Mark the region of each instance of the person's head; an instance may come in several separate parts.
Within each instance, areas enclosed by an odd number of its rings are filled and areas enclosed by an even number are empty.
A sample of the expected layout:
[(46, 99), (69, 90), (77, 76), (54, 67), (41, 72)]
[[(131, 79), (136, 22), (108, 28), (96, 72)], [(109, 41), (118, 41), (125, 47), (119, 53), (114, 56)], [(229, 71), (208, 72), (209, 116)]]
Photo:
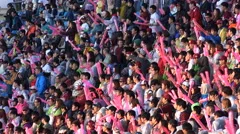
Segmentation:
[(151, 5), (150, 8), (150, 13), (152, 14), (156, 12), (157, 7), (155, 5)]
[(18, 116), (17, 111), (18, 110), (12, 110), (11, 112), (10, 110), (9, 117), (11, 119), (13, 119), (17, 117)]
[(144, 123), (148, 121), (149, 121), (150, 117), (150, 113), (149, 112), (145, 112), (143, 113), (142, 113), (140, 117), (141, 117), (141, 121)]
[(187, 106), (185, 101), (181, 99), (176, 99), (176, 110), (180, 111), (185, 110)]
[(231, 37), (235, 35), (237, 31), (236, 32), (236, 28), (229, 28), (227, 34), (230, 38)]
[(171, 130), (175, 130), (178, 125), (178, 122), (176, 120), (172, 119), (168, 122), (168, 129)]
[(235, 14), (239, 14), (240, 10), (240, 4), (236, 4), (238, 5), (235, 5), (234, 12)]
[(218, 98), (218, 92), (215, 90), (213, 90), (209, 92), (209, 100), (213, 101), (217, 100), (215, 99)]
[(134, 26), (131, 31), (132, 35), (134, 35), (139, 34), (139, 30), (140, 31), (138, 26)]
[(205, 19), (208, 23), (210, 21), (212, 17), (211, 13), (206, 13), (205, 15)]
[(151, 116), (151, 124), (154, 125), (158, 124), (162, 118), (159, 114), (153, 114), (155, 115)]
[(113, 106), (109, 106), (105, 109), (108, 110), (105, 112), (109, 115), (114, 115), (117, 109)]
[(17, 12), (16, 11), (12, 11), (14, 12), (11, 12), (11, 14), (13, 17), (17, 16)]
[(194, 106), (193, 109), (192, 113), (193, 112), (195, 114), (200, 115), (201, 113), (201, 107), (199, 106)]
[(150, 101), (149, 106), (151, 108), (156, 108), (158, 104), (159, 100), (159, 99), (155, 97)]
[(119, 120), (120, 119), (124, 118), (125, 113), (124, 110), (119, 110), (116, 112), (116, 116)]
[(134, 3), (134, 1), (132, 0), (128, 0), (128, 4), (127, 2), (128, 7), (132, 7)]
[(157, 63), (156, 62), (152, 62), (149, 68), (150, 70), (151, 75), (152, 74), (156, 74), (159, 73), (160, 69)]
[(150, 84), (152, 90), (157, 90), (158, 89), (160, 85), (159, 86), (159, 81), (157, 79), (153, 79)]
[(224, 116), (224, 115), (223, 111), (219, 110), (217, 111), (215, 111), (214, 116), (214, 118), (215, 120), (220, 117)]
[(79, 110), (80, 106), (80, 103), (76, 102), (75, 101), (72, 105), (71, 109), (72, 111), (76, 111)]
[(211, 26), (211, 33), (212, 35), (216, 35), (218, 32), (218, 27), (217, 26), (213, 26), (212, 28)]
[(134, 110), (129, 110), (127, 113), (127, 120), (129, 120), (130, 122), (131, 119), (136, 117), (136, 114)]
[(19, 95), (17, 96), (18, 102), (19, 103), (24, 103), (24, 96), (23, 95)]
[(189, 9), (192, 10), (196, 7), (196, 2), (195, 1), (191, 1), (189, 4)]
[(222, 11), (226, 12), (224, 11), (228, 10), (229, 5), (228, 2), (223, 2), (222, 1), (221, 6)]
[(127, 0), (121, 0), (121, 4), (126, 4), (127, 2)]
[(127, 100), (130, 102), (135, 98), (135, 93), (134, 92), (130, 90), (126, 90), (125, 94), (126, 93)]
[(88, 99), (85, 103), (84, 108), (85, 110), (90, 109), (92, 108), (93, 102), (89, 100)]
[(41, 104), (41, 99), (40, 98), (36, 98), (34, 101), (34, 105), (35, 107), (39, 107)]
[(168, 20), (168, 22), (169, 24), (174, 23), (175, 23), (175, 17), (171, 16), (170, 16)]
[(9, 8), (14, 8), (13, 4), (12, 3), (8, 3), (7, 6)]
[(80, 127), (80, 122), (77, 120), (76, 120), (72, 122), (71, 127), (71, 131), (72, 129), (75, 133)]
[(148, 4), (144, 3), (141, 5), (141, 10), (145, 12), (145, 10), (146, 12), (148, 8)]
[(65, 123), (65, 118), (62, 116), (56, 116), (56, 124), (55, 122), (56, 127), (58, 127)]
[(186, 134), (189, 132), (187, 131), (192, 131), (193, 129), (191, 124), (187, 122), (185, 122), (184, 124), (183, 122), (182, 129), (183, 133)]
[(85, 72), (83, 73), (82, 73), (84, 81), (85, 80), (89, 80), (91, 77), (90, 73), (86, 72)]
[(227, 87), (223, 87), (222, 91), (222, 95), (223, 97), (227, 97), (232, 95), (232, 89), (230, 87), (226, 86)]
[(36, 67), (35, 70), (35, 74), (37, 75), (41, 73), (42, 73), (42, 68), (40, 67)]
[(168, 80), (164, 80), (163, 79), (162, 84), (161, 86), (162, 90), (169, 89), (170, 87), (170, 82)]
[(43, 124), (47, 124), (50, 120), (50, 117), (46, 115), (44, 116), (43, 116), (41, 121)]
[(100, 103), (95, 103), (97, 104), (93, 104), (93, 111), (92, 109), (93, 114), (97, 114), (97, 113), (101, 108), (102, 107)]
[(222, 108), (226, 110), (231, 107), (231, 102), (228, 98), (224, 98), (222, 101)]
[(206, 110), (205, 108), (206, 112), (206, 113), (209, 117), (210, 116), (214, 113), (215, 109), (214, 105), (210, 103), (209, 102), (206, 106)]

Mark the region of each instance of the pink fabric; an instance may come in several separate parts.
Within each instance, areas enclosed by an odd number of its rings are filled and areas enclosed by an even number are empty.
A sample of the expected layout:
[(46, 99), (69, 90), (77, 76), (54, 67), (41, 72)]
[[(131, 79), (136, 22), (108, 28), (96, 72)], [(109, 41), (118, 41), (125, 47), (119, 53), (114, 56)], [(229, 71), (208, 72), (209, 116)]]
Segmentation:
[(135, 20), (134, 24), (146, 26), (147, 26), (149, 25), (145, 23), (137, 22)]
[(195, 120), (198, 124), (203, 130), (208, 130), (199, 119), (195, 114), (192, 114), (192, 118), (195, 119)]
[(236, 129), (234, 123), (234, 115), (233, 111), (230, 111), (228, 112), (229, 116), (229, 124), (231, 129), (231, 133), (229, 134), (235, 134), (236, 133)]
[(144, 21), (145, 24), (147, 21), (148, 20), (146, 20), (137, 14), (135, 12), (134, 15), (143, 21)]
[(206, 80), (209, 85), (211, 85), (211, 83), (209, 73), (208, 71), (205, 72), (206, 78)]
[(60, 29), (56, 27), (52, 26), (49, 25), (49, 29), (53, 30), (52, 31), (52, 35), (60, 35)]
[(200, 73), (200, 75), (202, 79), (206, 84), (207, 82), (207, 81), (203, 73)]
[(207, 110), (203, 109), (204, 115), (207, 123), (207, 127), (208, 127), (210, 131), (212, 131), (212, 127), (210, 119), (206, 113), (206, 111)]
[(93, 15), (92, 17), (90, 13), (88, 13), (88, 15), (94, 23), (95, 24), (99, 24), (97, 22), (93, 17)]
[(142, 41), (142, 47), (145, 52), (146, 52), (149, 59), (152, 59), (152, 56), (149, 52), (146, 47), (146, 43), (145, 45)]
[(163, 26), (163, 25), (158, 19), (157, 22), (162, 29), (162, 30), (166, 31), (164, 30), (168, 30), (164, 27), (166, 26)]
[(99, 62), (97, 63), (96, 64), (97, 71), (99, 76), (103, 74), (101, 66), (101, 63)]
[(25, 130), (26, 134), (33, 134), (33, 132), (32, 128), (25, 127)]
[(99, 46), (100, 46), (101, 49), (103, 46), (104, 41), (107, 35), (107, 29), (105, 29), (104, 33)]

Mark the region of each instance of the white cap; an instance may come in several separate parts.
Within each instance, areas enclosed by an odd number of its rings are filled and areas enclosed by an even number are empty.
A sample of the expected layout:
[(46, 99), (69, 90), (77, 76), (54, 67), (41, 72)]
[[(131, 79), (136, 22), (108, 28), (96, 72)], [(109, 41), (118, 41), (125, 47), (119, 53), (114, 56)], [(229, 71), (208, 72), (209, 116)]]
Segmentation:
[(185, 81), (181, 84), (187, 86), (188, 87), (189, 86), (189, 82), (187, 81)]

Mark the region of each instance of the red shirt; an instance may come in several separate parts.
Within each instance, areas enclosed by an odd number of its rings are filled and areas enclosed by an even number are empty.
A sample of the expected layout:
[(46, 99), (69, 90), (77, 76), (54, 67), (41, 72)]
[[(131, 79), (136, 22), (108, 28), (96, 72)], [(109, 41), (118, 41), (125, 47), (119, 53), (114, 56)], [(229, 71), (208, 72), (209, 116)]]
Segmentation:
[(189, 14), (192, 20), (194, 19), (197, 21), (195, 22), (199, 22), (197, 23), (201, 25), (202, 24), (201, 20), (202, 20), (200, 9), (197, 7), (193, 8), (190, 12), (190, 14)]

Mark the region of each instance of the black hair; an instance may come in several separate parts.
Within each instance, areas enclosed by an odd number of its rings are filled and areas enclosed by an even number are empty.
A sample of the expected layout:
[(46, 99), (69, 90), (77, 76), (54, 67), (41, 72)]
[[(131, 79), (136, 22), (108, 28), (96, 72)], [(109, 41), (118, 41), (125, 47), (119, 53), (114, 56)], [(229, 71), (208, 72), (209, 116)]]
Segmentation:
[(224, 88), (223, 86), (222, 92), (229, 96), (232, 95), (232, 90), (229, 86), (225, 86)]
[(131, 116), (135, 117), (136, 115), (135, 111), (134, 110), (130, 110), (126, 113), (129, 114)]
[(179, 107), (180, 105), (184, 110), (186, 107), (187, 106), (185, 101), (179, 98), (177, 100), (176, 98), (176, 103)]
[(150, 113), (149, 112), (145, 112), (141, 114), (141, 118), (143, 118), (147, 120), (151, 119), (150, 118)]

